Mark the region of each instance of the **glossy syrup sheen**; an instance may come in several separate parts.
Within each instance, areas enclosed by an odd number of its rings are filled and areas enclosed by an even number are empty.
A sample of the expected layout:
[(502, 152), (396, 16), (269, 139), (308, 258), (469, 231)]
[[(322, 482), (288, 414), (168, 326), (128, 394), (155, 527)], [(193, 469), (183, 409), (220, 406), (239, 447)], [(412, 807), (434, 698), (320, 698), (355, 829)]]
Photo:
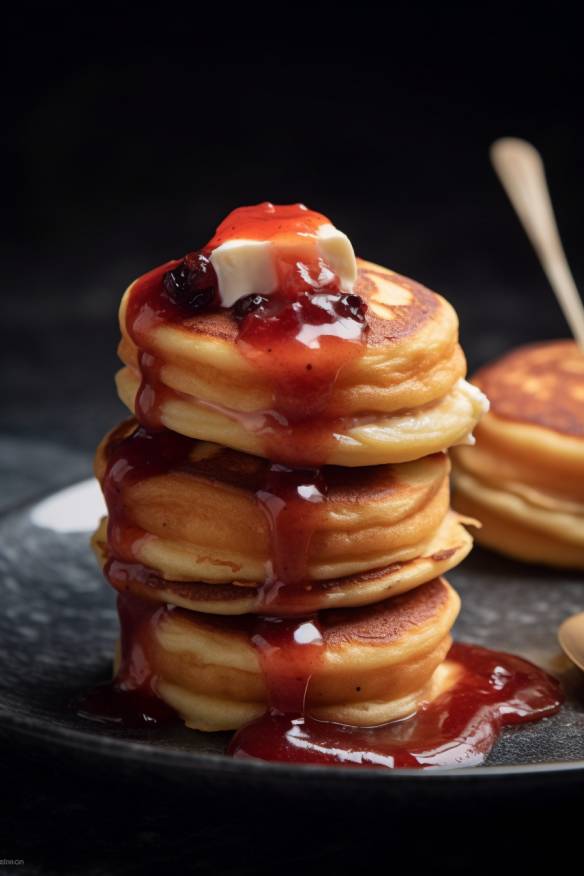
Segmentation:
[[(277, 610), (279, 592), (286, 587), (288, 604), (296, 594), (300, 607), (303, 595), (309, 586), (307, 565), (310, 546), (329, 488), (329, 478), (334, 484), (339, 478), (338, 469), (294, 469), (275, 464), (266, 466), (258, 476), (256, 499), (268, 521), (271, 539), (270, 561), (264, 582), (258, 582), (266, 611)], [(189, 455), (197, 442), (168, 430), (150, 431), (140, 426), (131, 427), (126, 423), (110, 436), (106, 449), (106, 467), (102, 487), (108, 511), (108, 561), (104, 572), (118, 590), (119, 584), (112, 565), (114, 561), (135, 562), (134, 545), (145, 534), (132, 523), (124, 493), (134, 483), (172, 471), (197, 471), (189, 462)], [(147, 577), (156, 574), (146, 569)], [(141, 574), (135, 568), (132, 574)]]
[[(272, 394), (271, 406), (252, 422), (253, 418), (232, 415), (246, 427), (259, 431), (266, 457), (283, 462), (316, 465), (325, 463), (334, 441), (334, 424), (325, 418), (335, 385), (341, 370), (362, 355), (367, 327), (363, 302), (359, 312), (348, 307), (340, 291), (338, 278), (320, 258), (314, 234), (320, 225), (328, 223), (327, 218), (300, 205), (275, 206), (266, 203), (233, 211), (219, 227), (216, 234), (201, 252), (209, 252), (227, 239), (243, 238), (267, 240), (280, 237), (289, 243), (274, 250), (280, 287), (259, 310), (250, 313), (239, 321), (236, 343), (241, 353), (257, 370), (261, 384), (269, 383)], [(178, 324), (188, 331), (193, 314), (172, 299), (164, 287), (164, 274), (180, 265), (180, 261), (172, 261), (144, 275), (133, 284), (127, 305), (125, 319), (127, 331), (138, 349), (141, 383), (135, 399), (135, 413), (141, 423), (151, 429), (162, 427), (161, 410), (165, 403), (179, 395), (161, 381), (162, 364), (153, 346), (153, 331), (163, 324)]]
[(128, 511), (124, 492), (129, 486), (142, 480), (186, 467), (193, 441), (169, 430), (152, 432), (142, 427), (129, 427), (128, 423), (123, 423), (109, 438), (106, 450), (106, 470), (101, 484), (108, 512), (108, 550), (111, 558), (130, 562), (134, 559), (133, 546), (144, 535), (143, 531), (134, 526)]
[(264, 483), (255, 495), (268, 520), (271, 538), (271, 561), (262, 586), (262, 600), (266, 609), (273, 611), (277, 610), (279, 593), (285, 589), (287, 603), (294, 594), (301, 605), (303, 592), (310, 586), (308, 572), (308, 557), (311, 541), (316, 528), (321, 508), (326, 499), (328, 484), (323, 470), (312, 470), (290, 469), (273, 464), (267, 471)]
[(153, 332), (159, 326), (170, 323), (183, 323), (186, 317), (185, 310), (164, 291), (163, 278), (166, 273), (180, 264), (180, 260), (173, 260), (149, 272), (141, 277), (133, 284), (126, 311), (126, 327), (138, 350), (138, 361), (141, 378), (141, 382), (134, 401), (135, 414), (140, 423), (151, 430), (162, 428), (161, 409), (165, 401), (174, 397), (174, 393), (163, 385), (160, 374), (162, 365), (153, 348)]
[[(292, 710), (272, 705), (263, 717), (238, 731), (229, 746), (229, 753), (236, 758), (323, 765), (364, 766), (378, 768), (449, 768), (479, 765), (485, 761), (503, 727), (540, 719), (554, 714), (560, 707), (562, 696), (558, 682), (540, 669), (520, 658), (475, 646), (457, 643), (452, 646), (447, 659), (459, 665), (461, 673), (453, 687), (422, 707), (414, 716), (379, 727), (359, 728), (314, 720), (298, 710), (299, 698)], [(268, 664), (268, 676), (272, 672), (270, 650), (262, 644), (264, 659)], [(304, 679), (308, 686), (310, 676), (308, 670)], [(273, 677), (278, 688), (278, 669)], [(307, 664), (314, 664), (312, 656), (307, 658)]]
[(321, 225), (330, 224), (330, 220), (322, 214), (308, 209), (305, 205), (299, 203), (288, 205), (275, 205), (270, 202), (263, 202), (259, 204), (235, 209), (218, 226), (216, 232), (207, 245), (206, 249), (213, 249), (227, 241), (235, 239), (268, 240), (285, 235), (306, 235), (313, 236)]
[(119, 668), (113, 681), (96, 687), (83, 697), (76, 707), (80, 716), (102, 723), (112, 723), (128, 728), (140, 728), (176, 722), (178, 718), (174, 710), (155, 695), (155, 680), (148, 657), (148, 645), (151, 635), (151, 628), (155, 627), (167, 608), (125, 594), (118, 596), (117, 606), (120, 625), (120, 657)]
[[(106, 464), (102, 485), (108, 511), (108, 556), (104, 569), (105, 576), (120, 594), (118, 603), (123, 657), (118, 675), (110, 687), (103, 687), (94, 693), (93, 710), (98, 717), (113, 711), (116, 715), (124, 703), (128, 703), (128, 716), (133, 714), (131, 703), (139, 698), (137, 714), (143, 713), (142, 698), (155, 691), (147, 666), (146, 649), (140, 642), (160, 615), (155, 603), (144, 602), (127, 592), (129, 578), (134, 577), (142, 583), (159, 582), (159, 575), (134, 561), (134, 544), (143, 537), (143, 532), (134, 526), (128, 512), (124, 492), (131, 484), (174, 470), (190, 471), (189, 455), (196, 442), (168, 430), (153, 431), (126, 423), (111, 435), (105, 448)], [(271, 538), (271, 559), (264, 582), (259, 582), (260, 598), (266, 611), (277, 611), (281, 591), (285, 587), (287, 604), (297, 599), (300, 609), (307, 582), (307, 557), (320, 510), (329, 490), (325, 470), (299, 470), (268, 464), (260, 477), (256, 497), (269, 522)], [(293, 701), (302, 712), (303, 702), (290, 694), (290, 685), (304, 692), (306, 688), (306, 673), (313, 670), (321, 653), (317, 620), (313, 617), (291, 621), (261, 618), (249, 618), (251, 640), (258, 645), (261, 654), (270, 652), (264, 661), (266, 676), (272, 679), (272, 699), (278, 703), (283, 696), (290, 707)], [(314, 639), (307, 643), (306, 634), (311, 629)], [(331, 474), (333, 481), (339, 478), (335, 469)], [(89, 715), (91, 708), (86, 702), (85, 713)], [(278, 646), (272, 648), (277, 636)]]

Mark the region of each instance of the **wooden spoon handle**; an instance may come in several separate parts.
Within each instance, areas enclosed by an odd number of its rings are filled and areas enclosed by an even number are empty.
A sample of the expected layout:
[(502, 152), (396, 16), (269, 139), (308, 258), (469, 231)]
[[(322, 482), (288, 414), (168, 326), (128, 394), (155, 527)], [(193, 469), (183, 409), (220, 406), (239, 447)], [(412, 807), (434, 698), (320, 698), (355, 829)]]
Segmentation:
[(543, 163), (539, 152), (528, 142), (515, 138), (503, 138), (493, 143), (490, 153), (493, 166), (514, 207), (535, 250), (577, 343), (584, 351), (584, 306), (580, 298), (562, 246), (546, 181)]

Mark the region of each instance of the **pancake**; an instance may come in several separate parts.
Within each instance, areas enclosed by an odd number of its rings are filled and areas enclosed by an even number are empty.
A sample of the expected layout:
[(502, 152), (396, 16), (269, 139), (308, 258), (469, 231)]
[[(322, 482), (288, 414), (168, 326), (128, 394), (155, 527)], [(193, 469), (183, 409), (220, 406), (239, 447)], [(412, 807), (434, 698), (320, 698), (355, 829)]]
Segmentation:
[[(450, 512), (427, 543), (420, 545), (418, 556), (408, 560), (397, 561), (384, 567), (336, 579), (312, 582), (299, 593), (297, 589), (289, 595), (283, 587), (278, 594), (277, 611), (282, 616), (331, 608), (367, 605), (413, 589), (457, 566), (468, 554), (472, 547), (472, 538), (462, 524), (458, 515)], [(262, 588), (255, 583), (249, 585), (166, 580), (154, 571), (139, 564), (120, 564), (108, 568), (107, 527), (104, 519), (91, 542), (102, 568), (107, 568), (108, 579), (114, 588), (141, 598), (174, 605), (195, 611), (223, 615), (235, 615), (260, 612), (267, 609), (262, 597)]]
[[(488, 394), (491, 405), (490, 413), (484, 418), (476, 432), (477, 447), (471, 455), (462, 448), (456, 451), (456, 458), (466, 468), (498, 482), (513, 480), (564, 496), (584, 500), (584, 355), (573, 341), (553, 341), (521, 347), (482, 369), (474, 376), (473, 383)], [(498, 472), (499, 465), (505, 465), (505, 471)]]
[[(281, 566), (292, 563), (301, 582), (326, 581), (345, 578), (425, 556), (428, 542), (434, 539), (449, 510), (449, 460), (443, 453), (409, 463), (346, 470), (331, 466), (314, 471), (295, 472), (270, 465), (263, 459), (207, 443), (161, 433), (148, 433), (131, 421), (106, 436), (96, 455), (96, 473), (103, 486), (112, 525), (109, 529), (109, 553), (117, 559), (146, 566), (165, 580), (220, 584), (257, 585), (276, 575), (287, 581), (292, 574)], [(469, 545), (455, 521), (449, 525), (445, 545)], [(119, 470), (127, 472), (119, 484), (115, 478)], [(312, 491), (304, 501), (299, 494), (307, 489)], [(295, 480), (290, 488), (287, 482), (289, 476)]]
[[(336, 375), (321, 394), (326, 403), (316, 416), (307, 399), (305, 418), (293, 422), (275, 395), (273, 374), (263, 358), (259, 366), (238, 340), (239, 325), (230, 310), (195, 315), (177, 322), (158, 317), (130, 320), (128, 314), (138, 280), (127, 289), (120, 308), (121, 343), (118, 352), (125, 366), (116, 377), (119, 396), (133, 413), (140, 398), (138, 414), (144, 419), (145, 406), (160, 425), (190, 437), (210, 441), (292, 465), (323, 465), (361, 466), (410, 461), (466, 441), (485, 408), (485, 398), (463, 380), (467, 365), (458, 342), (458, 320), (449, 302), (414, 281), (371, 263), (360, 261), (356, 292), (367, 304), (367, 327), (361, 343), (342, 362), (338, 375), (328, 358), (325, 367)], [(305, 346), (292, 362), (279, 363), (287, 374), (295, 368), (312, 369), (317, 351)]]
[(567, 567), (584, 568), (584, 355), (573, 341), (552, 341), (519, 348), (496, 362), (481, 369), (472, 380), (489, 395), (491, 410), (477, 428), (475, 448), (456, 448), (453, 454), (456, 487), (455, 506), (464, 513), (476, 515), (484, 525), (477, 537), (480, 542), (518, 559)]
[(482, 524), (475, 537), (482, 544), (517, 559), (559, 567), (584, 569), (584, 505), (577, 514), (572, 510), (558, 510), (537, 501), (540, 497), (537, 493), (520, 494), (501, 489), (496, 489), (461, 470), (456, 473), (455, 505), (460, 512), (476, 517)]
[[(372, 726), (407, 716), (435, 695), (439, 679), (433, 675), (444, 659), (451, 644), (450, 631), (459, 610), (460, 599), (443, 579), (435, 579), (410, 592), (365, 608), (341, 609), (322, 612), (317, 616), (324, 646), (308, 683), (306, 698), (306, 713), (320, 719), (361, 726)], [(253, 618), (223, 618), (177, 609), (161, 608), (138, 629), (133, 628), (124, 635), (134, 635), (147, 661), (158, 697), (177, 710), (189, 727), (207, 731), (235, 729), (261, 715), (267, 709), (267, 685), (258, 649), (252, 641), (256, 627)]]

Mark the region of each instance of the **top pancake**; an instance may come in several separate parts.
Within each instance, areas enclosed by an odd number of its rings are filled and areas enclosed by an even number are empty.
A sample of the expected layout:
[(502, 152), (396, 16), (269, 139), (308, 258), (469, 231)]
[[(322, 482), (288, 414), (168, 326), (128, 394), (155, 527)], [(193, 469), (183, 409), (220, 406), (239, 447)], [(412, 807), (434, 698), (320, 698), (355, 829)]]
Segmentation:
[(542, 493), (541, 500), (582, 504), (584, 500), (584, 355), (572, 341), (553, 341), (519, 348), (479, 371), (472, 380), (489, 395), (491, 409), (476, 431), (477, 444), (475, 448), (457, 448), (454, 457), (456, 463), (474, 476), (498, 487), (517, 493), (519, 486), (532, 488)]
[[(154, 319), (135, 342), (130, 335), (127, 317), (134, 284), (126, 291), (120, 309), (121, 343), (118, 352), (125, 366), (117, 377), (118, 392), (132, 412), (143, 377), (156, 373), (149, 396), (160, 424), (174, 431), (293, 465), (333, 464), (351, 466), (405, 462), (465, 441), (484, 410), (482, 399), (462, 380), (467, 366), (458, 341), (458, 322), (455, 312), (445, 299), (410, 279), (373, 264), (360, 261), (356, 291), (367, 303), (367, 327), (357, 355), (351, 355), (340, 369), (318, 421), (296, 424), (290, 436), (283, 436), (271, 376), (243, 353), (238, 340), (238, 325), (230, 310), (204, 313), (176, 322)], [(309, 347), (305, 349), (306, 369), (312, 369)], [(148, 374), (144, 370), (144, 353), (148, 359)]]
[(567, 340), (535, 344), (518, 348), (477, 373), (472, 381), (489, 396), (492, 414), (516, 422), (528, 424), (578, 439), (584, 439), (584, 354), (575, 342)]
[[(446, 302), (439, 296), (415, 281), (399, 274), (363, 260), (359, 260), (359, 269), (355, 292), (369, 304), (367, 318), (369, 329), (367, 337), (367, 348), (382, 347), (389, 342), (410, 337), (436, 316)], [(238, 323), (230, 309), (222, 309), (217, 311), (200, 313), (185, 320), (183, 326), (190, 333), (234, 344), (238, 334)]]

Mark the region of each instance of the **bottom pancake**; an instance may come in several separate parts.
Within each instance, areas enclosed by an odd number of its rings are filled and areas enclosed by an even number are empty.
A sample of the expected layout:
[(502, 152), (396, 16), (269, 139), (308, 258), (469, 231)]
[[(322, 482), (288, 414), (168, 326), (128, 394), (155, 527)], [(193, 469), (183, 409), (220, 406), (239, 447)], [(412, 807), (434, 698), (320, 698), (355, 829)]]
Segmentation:
[[(444, 579), (435, 579), (409, 592), (366, 607), (323, 611), (306, 623), (317, 627), (320, 637), (318, 649), (312, 646), (305, 702), (306, 713), (314, 718), (356, 726), (374, 726), (414, 714), (418, 707), (442, 691), (450, 673), (435, 674), (451, 646), (450, 631), (460, 608), (460, 599)], [(274, 655), (265, 646), (263, 619), (252, 617), (219, 617), (146, 602), (121, 595), (122, 653), (127, 656), (139, 652), (148, 669), (156, 695), (178, 712), (188, 727), (209, 731), (237, 729), (267, 711), (271, 684), (270, 661)], [(290, 660), (278, 653), (279, 670), (290, 675), (283, 683), (293, 682), (298, 672), (297, 654), (303, 643), (296, 638)], [(124, 600), (151, 607), (137, 622), (124, 623)]]
[(456, 491), (453, 501), (458, 512), (478, 517), (482, 525), (474, 537), (483, 545), (519, 560), (567, 568), (584, 569), (584, 516), (575, 506), (571, 509), (559, 503), (545, 502), (545, 496), (532, 489), (512, 492), (484, 482), (465, 471), (458, 469), (455, 476)]

